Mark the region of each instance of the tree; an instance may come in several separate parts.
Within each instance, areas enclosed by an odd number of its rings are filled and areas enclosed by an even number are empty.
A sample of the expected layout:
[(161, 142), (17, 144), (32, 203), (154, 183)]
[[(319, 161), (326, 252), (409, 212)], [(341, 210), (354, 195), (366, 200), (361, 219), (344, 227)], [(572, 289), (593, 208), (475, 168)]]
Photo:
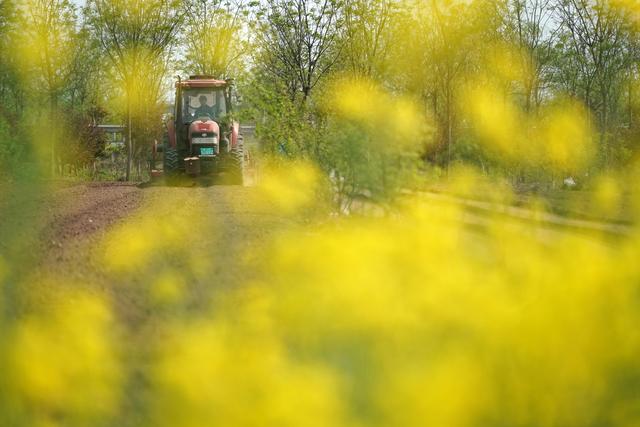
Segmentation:
[(459, 101), (459, 93), (470, 75), (479, 67), (484, 45), (491, 47), (490, 36), (496, 32), (490, 19), (492, 2), (486, 1), (471, 2), (432, 0), (427, 2), (410, 2), (404, 25), (415, 29), (415, 36), (402, 40), (403, 45), (400, 49), (397, 62), (404, 69), (406, 90), (421, 97), (433, 115), (436, 123), (435, 143), (428, 147), (426, 156), (429, 160), (449, 166), (451, 158), (452, 146), (456, 138), (456, 128), (459, 120), (457, 108)]
[(572, 93), (581, 97), (588, 108), (597, 114), (600, 139), (600, 146), (603, 151), (605, 164), (608, 163), (609, 142), (608, 137), (612, 119), (620, 97), (620, 85), (625, 75), (625, 71), (633, 64), (630, 23), (621, 9), (613, 6), (606, 0), (558, 0), (557, 8), (563, 31), (560, 48), (571, 58), (571, 63), (563, 62), (564, 67), (560, 68), (560, 78), (572, 82)]
[(185, 4), (185, 18), (182, 33), (182, 40), (186, 48), (185, 59), (185, 68), (198, 74), (212, 75), (222, 79), (234, 75), (233, 68), (246, 51), (246, 43), (241, 36), (243, 25), (243, 20), (247, 12), (247, 5), (241, 1), (233, 2), (224, 2), (220, 0), (187, 0)]
[(392, 30), (393, 31), (399, 17), (397, 4), (390, 0), (349, 0), (344, 3), (343, 21), (344, 29), (341, 54), (343, 65), (351, 74), (368, 78), (374, 78), (383, 79), (387, 72), (388, 62), (394, 42)]
[[(19, 115), (23, 106), (20, 101), (22, 97), (21, 90), (18, 80), (18, 75), (14, 56), (4, 54), (0, 56), (0, 101), (0, 116), (5, 116), (10, 115), (14, 116)], [(0, 52), (9, 52), (11, 44), (15, 42), (16, 38), (17, 30), (19, 26), (16, 6), (12, 0), (0, 0)]]
[(260, 22), (257, 40), (260, 50), (259, 62), (263, 63), (274, 79), (281, 80), (286, 86), (290, 98), (293, 102), (301, 95), (302, 105), (306, 103), (316, 85), (325, 77), (339, 59), (340, 49), (339, 44), (342, 18), (339, 14), (339, 3), (335, 0), (269, 0), (261, 7), (259, 15), (264, 19)]
[(70, 57), (71, 78), (62, 95), (63, 101), (69, 111), (75, 113), (87, 113), (91, 114), (95, 107), (104, 103), (104, 99), (101, 82), (105, 79), (106, 75), (102, 66), (100, 44), (92, 35), (89, 28), (84, 24), (80, 27), (74, 42), (74, 49), (71, 59)]
[(518, 53), (526, 71), (522, 75), (522, 84), (525, 112), (537, 111), (542, 101), (542, 92), (549, 80), (549, 76), (553, 58), (553, 45), (557, 39), (557, 27), (553, 27), (553, 15), (552, 0), (511, 0), (508, 5), (510, 14), (507, 20), (507, 39), (512, 40), (518, 49)]
[[(46, 137), (49, 141), (51, 164), (51, 174), (55, 173), (56, 165), (56, 146), (63, 130), (58, 127), (59, 102), (63, 92), (71, 79), (72, 66), (75, 44), (77, 38), (75, 6), (68, 0), (26, 0), (25, 8), (21, 8), (21, 29), (18, 42), (23, 46), (28, 47), (33, 53), (29, 55), (21, 55), (18, 60), (22, 67), (21, 73), (34, 79), (32, 83), (25, 86), (31, 89), (31, 95), (36, 97), (35, 104), (37, 109), (46, 109), (50, 122), (49, 126), (51, 130)], [(42, 105), (41, 98), (41, 93), (45, 93), (46, 103)]]
[(160, 108), (159, 103), (162, 96), (162, 83), (166, 72), (170, 49), (174, 42), (182, 17), (181, 6), (178, 0), (91, 0), (88, 4), (88, 20), (95, 35), (102, 45), (103, 54), (109, 58), (118, 87), (124, 97), (128, 131), (126, 179), (130, 179), (132, 162), (134, 154), (133, 133), (133, 115), (144, 115), (147, 111), (149, 116), (157, 114)]

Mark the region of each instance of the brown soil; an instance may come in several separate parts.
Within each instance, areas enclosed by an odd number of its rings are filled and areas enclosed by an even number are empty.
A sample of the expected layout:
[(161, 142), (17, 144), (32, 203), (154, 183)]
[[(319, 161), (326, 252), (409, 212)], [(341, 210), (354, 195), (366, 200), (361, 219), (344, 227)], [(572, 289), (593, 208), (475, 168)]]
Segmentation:
[(13, 303), (7, 307), (10, 315), (18, 316), (22, 313), (46, 304), (61, 290), (49, 283), (54, 276), (61, 285), (73, 278), (89, 278), (93, 273), (87, 250), (102, 238), (113, 225), (124, 220), (132, 212), (139, 208), (142, 201), (142, 193), (134, 184), (90, 184), (68, 185), (30, 183), (22, 187), (12, 188), (4, 192), (5, 197), (0, 203), (0, 213), (4, 218), (0, 227), (0, 254), (8, 265), (11, 275), (10, 284), (5, 291), (7, 299)]
[[(153, 284), (160, 272), (169, 270), (183, 277), (188, 286), (180, 303), (182, 310), (207, 309), (219, 293), (232, 286), (250, 281), (254, 272), (244, 266), (262, 244), (273, 240), (274, 233), (292, 224), (291, 220), (276, 214), (273, 208), (255, 202), (257, 189), (250, 187), (218, 185), (207, 187), (176, 187), (156, 186), (144, 188), (129, 184), (102, 183), (76, 185), (64, 188), (35, 192), (33, 197), (21, 198), (14, 194), (14, 200), (0, 207), (2, 214), (11, 212), (14, 218), (7, 230), (10, 237), (5, 256), (17, 281), (24, 284), (10, 291), (8, 295), (16, 315), (46, 306), (55, 294), (69, 289), (100, 294), (110, 300), (113, 309), (125, 325), (143, 324), (159, 314), (153, 299)], [(133, 267), (125, 272), (113, 272), (104, 256), (105, 240), (120, 226), (149, 228), (150, 251), (158, 252), (142, 265), (136, 265), (137, 259), (131, 259)], [(162, 243), (162, 227), (180, 225), (182, 218), (195, 213), (196, 223), (181, 228), (188, 246), (176, 251)], [(207, 260), (204, 269), (196, 269), (191, 265), (201, 257)], [(125, 251), (131, 242), (117, 242)], [(152, 224), (143, 225), (150, 216), (156, 219)], [(31, 230), (27, 234), (14, 230)], [(29, 291), (19, 293), (21, 286)]]
[(91, 241), (105, 233), (113, 224), (123, 220), (126, 216), (139, 207), (142, 200), (142, 192), (134, 185), (112, 184), (106, 184), (102, 183), (76, 186), (64, 189), (55, 193), (49, 202), (51, 215), (46, 228), (42, 233), (41, 240), (50, 247), (50, 255), (47, 259), (54, 259), (57, 263), (63, 255), (72, 256), (71, 250), (88, 240)]

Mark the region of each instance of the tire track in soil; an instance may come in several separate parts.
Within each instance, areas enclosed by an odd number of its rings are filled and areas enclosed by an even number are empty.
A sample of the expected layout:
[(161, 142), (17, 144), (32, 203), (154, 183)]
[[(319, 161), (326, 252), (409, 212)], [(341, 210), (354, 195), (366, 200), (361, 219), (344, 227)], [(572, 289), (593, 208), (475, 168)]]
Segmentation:
[(67, 288), (70, 283), (91, 283), (95, 273), (99, 273), (91, 256), (90, 248), (100, 241), (113, 225), (125, 219), (134, 211), (139, 208), (142, 202), (142, 191), (133, 184), (113, 183), (90, 183), (50, 189), (37, 198), (28, 200), (28, 210), (23, 211), (19, 205), (13, 209), (23, 213), (15, 223), (15, 227), (36, 229), (31, 231), (33, 238), (25, 236), (25, 242), (20, 242), (22, 247), (13, 256), (13, 268), (16, 281), (12, 289), (7, 290), (7, 299), (12, 301), (11, 312), (18, 318), (22, 312), (45, 307), (55, 300), (54, 296)]

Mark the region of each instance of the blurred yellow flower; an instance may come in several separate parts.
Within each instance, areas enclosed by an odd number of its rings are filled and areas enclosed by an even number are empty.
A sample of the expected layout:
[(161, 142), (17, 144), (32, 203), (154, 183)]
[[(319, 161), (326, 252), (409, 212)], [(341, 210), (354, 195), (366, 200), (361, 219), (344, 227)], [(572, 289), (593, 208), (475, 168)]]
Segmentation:
[(480, 86), (471, 90), (465, 103), (482, 142), (491, 150), (495, 150), (508, 156), (519, 156), (517, 149), (520, 140), (526, 133), (522, 116), (512, 102), (499, 91), (488, 87)]
[(259, 185), (259, 189), (263, 202), (269, 205), (274, 205), (284, 214), (292, 214), (308, 208), (312, 208), (318, 201), (322, 191), (321, 180), (321, 176), (318, 170), (309, 163), (298, 162), (284, 167), (277, 167), (267, 168), (264, 172)]
[(180, 324), (171, 330), (168, 341), (163, 343), (161, 356), (153, 371), (155, 425), (165, 426), (242, 425), (247, 427), (268, 425), (293, 426), (305, 425), (310, 426), (345, 425), (335, 377), (325, 367), (302, 364), (288, 358), (276, 336), (264, 331), (257, 334), (253, 331), (245, 329), (242, 322), (230, 322), (225, 319), (217, 322), (193, 324)]
[(10, 383), (17, 398), (28, 409), (34, 423), (39, 419), (52, 421), (58, 413), (68, 419), (89, 423), (113, 414), (118, 409), (123, 377), (116, 343), (118, 339), (109, 309), (99, 298), (87, 295), (60, 295), (60, 300), (51, 302), (50, 312), (30, 315), (20, 322), (11, 335), (6, 373), (11, 379)]
[(542, 136), (546, 146), (546, 156), (552, 164), (559, 169), (572, 171), (579, 170), (587, 166), (594, 152), (591, 130), (588, 124), (587, 114), (579, 104), (566, 102), (555, 105), (546, 112), (546, 119), (542, 125)]

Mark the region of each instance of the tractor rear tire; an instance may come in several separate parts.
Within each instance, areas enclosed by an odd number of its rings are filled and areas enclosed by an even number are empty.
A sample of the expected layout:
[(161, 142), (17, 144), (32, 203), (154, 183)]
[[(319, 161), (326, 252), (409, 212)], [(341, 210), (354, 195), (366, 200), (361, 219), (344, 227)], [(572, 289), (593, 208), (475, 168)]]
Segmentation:
[(228, 180), (230, 184), (240, 185), (244, 185), (244, 152), (242, 142), (240, 139), (237, 146), (231, 149), (228, 154), (228, 163), (227, 170)]
[(163, 162), (163, 172), (165, 184), (172, 185), (176, 185), (177, 183), (179, 164), (179, 155), (177, 149), (168, 145), (164, 145)]
[(176, 174), (178, 170), (179, 166), (179, 159), (178, 152), (175, 148), (168, 146), (164, 147), (163, 159), (164, 175), (171, 176)]

